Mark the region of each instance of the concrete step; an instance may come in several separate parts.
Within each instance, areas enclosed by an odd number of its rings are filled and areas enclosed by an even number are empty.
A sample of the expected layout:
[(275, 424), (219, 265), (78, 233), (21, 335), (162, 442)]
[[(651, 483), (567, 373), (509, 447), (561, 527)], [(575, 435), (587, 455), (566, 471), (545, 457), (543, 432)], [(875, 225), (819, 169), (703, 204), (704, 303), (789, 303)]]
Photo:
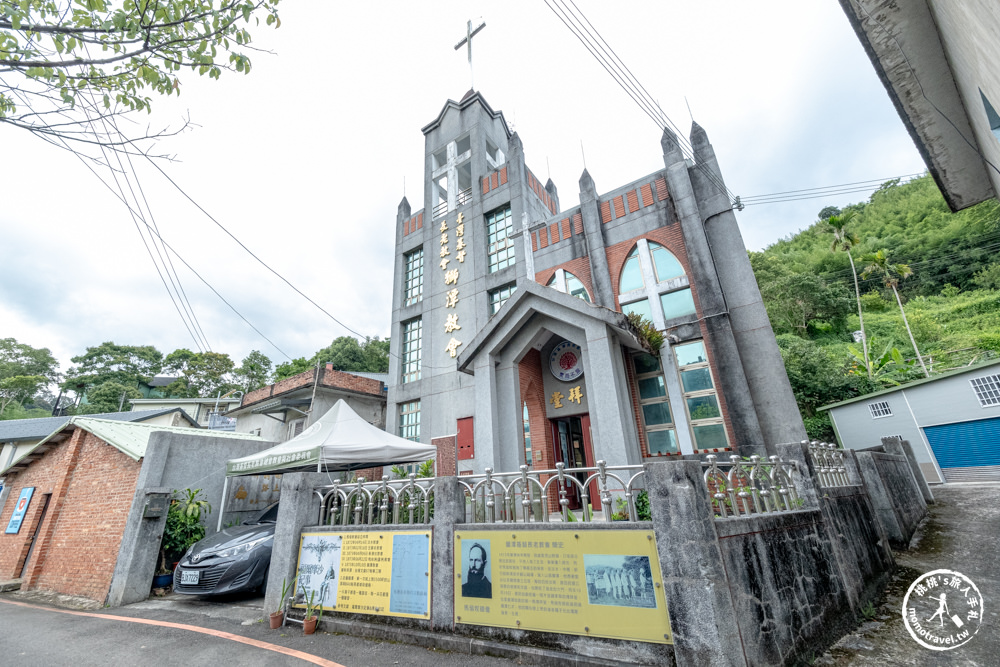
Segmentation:
[(20, 589), (22, 581), (21, 579), (13, 579), (11, 580), (0, 580), (0, 593), (15, 591)]

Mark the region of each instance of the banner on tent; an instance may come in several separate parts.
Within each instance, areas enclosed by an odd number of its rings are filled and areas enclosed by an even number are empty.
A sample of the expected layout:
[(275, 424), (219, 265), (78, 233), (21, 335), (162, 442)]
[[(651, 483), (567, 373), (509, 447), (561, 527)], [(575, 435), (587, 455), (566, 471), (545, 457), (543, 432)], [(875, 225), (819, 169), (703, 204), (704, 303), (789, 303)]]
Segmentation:
[(313, 604), (332, 611), (429, 619), (430, 606), (431, 532), (429, 528), (421, 531), (367, 531), (302, 533), (300, 544), (295, 600), (295, 606), (304, 607), (307, 599), (314, 593)]

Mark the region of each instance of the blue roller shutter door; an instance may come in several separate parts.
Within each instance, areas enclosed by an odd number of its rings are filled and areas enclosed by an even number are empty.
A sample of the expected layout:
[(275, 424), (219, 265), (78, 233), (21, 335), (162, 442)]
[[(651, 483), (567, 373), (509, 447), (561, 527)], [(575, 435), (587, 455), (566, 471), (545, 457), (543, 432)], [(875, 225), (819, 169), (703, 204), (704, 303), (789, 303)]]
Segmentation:
[(925, 427), (924, 432), (947, 482), (968, 481), (1000, 481), (1000, 417), (952, 424)]

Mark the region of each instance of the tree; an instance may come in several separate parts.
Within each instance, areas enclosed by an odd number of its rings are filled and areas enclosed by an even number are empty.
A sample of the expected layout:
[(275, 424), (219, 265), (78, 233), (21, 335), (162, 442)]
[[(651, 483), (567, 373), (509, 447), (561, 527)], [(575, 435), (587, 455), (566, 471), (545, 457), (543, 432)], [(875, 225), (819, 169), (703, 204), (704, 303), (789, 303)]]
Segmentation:
[[(280, 26), (275, 0), (0, 0), (0, 73), (0, 121), (22, 128), (61, 146), (67, 139), (98, 144), (122, 151), (137, 152), (132, 142), (117, 134), (114, 118), (130, 111), (149, 110), (152, 102), (146, 93), (179, 94), (181, 83), (178, 73), (186, 69), (218, 80), (223, 70), (250, 73), (248, 25), (264, 13), (266, 25)], [(96, 129), (95, 119), (110, 120), (113, 129)]]
[(827, 220), (832, 217), (841, 215), (841, 209), (835, 206), (827, 206), (820, 210), (818, 214), (818, 219), (822, 221)]
[(13, 338), (0, 339), (0, 379), (17, 376), (28, 376), (39, 375), (44, 377), (46, 382), (58, 382), (58, 363), (48, 348), (34, 348), (26, 344), (19, 343)]
[(240, 388), (232, 376), (235, 369), (235, 364), (228, 354), (213, 352), (193, 352), (187, 349), (181, 348), (171, 353), (164, 359), (163, 366), (165, 372), (180, 374), (180, 378), (166, 387), (169, 395), (185, 397), (210, 397)]
[(87, 390), (86, 401), (75, 409), (75, 414), (91, 414), (111, 412), (126, 411), (130, 410), (130, 400), (143, 398), (142, 394), (135, 386), (128, 386), (112, 380)]
[(267, 385), (270, 381), (273, 365), (272, 361), (260, 351), (254, 350), (249, 353), (247, 357), (242, 360), (241, 364), (234, 372), (237, 383), (241, 385), (242, 391), (249, 392)]
[(88, 347), (83, 355), (71, 358), (72, 362), (77, 365), (71, 368), (61, 387), (82, 394), (90, 388), (112, 381), (134, 389), (141, 382), (149, 382), (162, 368), (163, 355), (154, 346), (139, 346), (119, 345), (109, 341), (95, 347)]
[(875, 275), (881, 278), (885, 286), (891, 288), (895, 296), (908, 334), (916, 356), (926, 377), (929, 377), (929, 373), (920, 354), (904, 310), (897, 288), (900, 280), (907, 278), (913, 274), (912, 268), (905, 264), (892, 264), (889, 260), (886, 249), (882, 249), (862, 256), (861, 261), (867, 265), (862, 273), (862, 277), (866, 279), (871, 275)]
[(326, 363), (331, 364), (334, 370), (343, 371), (365, 370), (365, 355), (357, 339), (351, 336), (341, 336), (334, 340), (329, 346), (318, 351), (310, 360), (310, 365), (314, 366), (318, 363)]
[(26, 376), (18, 375), (0, 379), (0, 416), (13, 403), (20, 405), (24, 401), (32, 397), (47, 380), (45, 376), (37, 375)]
[(869, 359), (857, 273), (850, 250), (859, 243), (858, 237), (847, 229), (847, 225), (854, 219), (856, 214), (852, 211), (842, 215), (834, 215), (826, 220), (834, 239), (831, 245), (831, 252), (843, 251), (847, 254), (851, 268), (855, 289), (861, 333), (861, 340), (866, 370), (869, 378), (873, 377)]
[(301, 357), (288, 362), (284, 362), (276, 366), (274, 376), (274, 381), (277, 382), (299, 374), (309, 370), (314, 366), (305, 358)]
[(381, 340), (377, 337), (366, 337), (365, 341), (362, 345), (362, 349), (364, 353), (365, 365), (365, 370), (369, 372), (378, 373), (383, 373), (388, 372), (390, 343), (390, 339)]

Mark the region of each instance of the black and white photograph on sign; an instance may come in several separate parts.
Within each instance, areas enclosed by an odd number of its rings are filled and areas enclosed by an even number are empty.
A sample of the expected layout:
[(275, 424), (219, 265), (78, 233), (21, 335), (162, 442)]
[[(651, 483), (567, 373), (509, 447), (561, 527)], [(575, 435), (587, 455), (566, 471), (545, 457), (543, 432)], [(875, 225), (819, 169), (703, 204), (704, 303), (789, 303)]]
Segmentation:
[(584, 554), (584, 562), (589, 604), (630, 607), (653, 608), (657, 606), (648, 556)]
[(461, 540), (462, 558), (462, 577), (461, 596), (466, 597), (492, 599), (492, 587), (490, 575), (490, 540)]
[(314, 604), (333, 609), (336, 602), (341, 556), (341, 536), (306, 535), (302, 538), (299, 565), (295, 586), (295, 604), (304, 604), (314, 590), (315, 592)]

